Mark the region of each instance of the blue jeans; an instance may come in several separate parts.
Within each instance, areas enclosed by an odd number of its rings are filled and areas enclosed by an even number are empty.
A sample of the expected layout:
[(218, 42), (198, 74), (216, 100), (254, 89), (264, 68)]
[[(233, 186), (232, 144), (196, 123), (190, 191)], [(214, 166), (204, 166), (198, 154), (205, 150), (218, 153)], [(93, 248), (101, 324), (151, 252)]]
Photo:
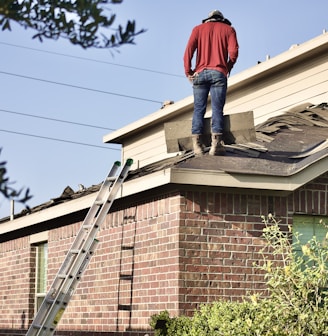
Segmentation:
[(194, 110), (192, 122), (192, 134), (203, 134), (204, 118), (206, 110), (208, 95), (211, 94), (212, 118), (212, 133), (223, 133), (223, 109), (225, 104), (227, 88), (227, 77), (222, 73), (215, 70), (204, 70), (196, 75), (193, 81), (194, 106)]

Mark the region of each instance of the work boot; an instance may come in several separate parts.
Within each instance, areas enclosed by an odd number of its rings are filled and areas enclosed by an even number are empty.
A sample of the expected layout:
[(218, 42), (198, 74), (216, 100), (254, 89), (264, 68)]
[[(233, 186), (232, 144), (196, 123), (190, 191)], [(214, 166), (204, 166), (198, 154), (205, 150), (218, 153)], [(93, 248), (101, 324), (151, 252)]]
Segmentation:
[(192, 135), (192, 139), (194, 154), (197, 156), (203, 155), (204, 153), (204, 145), (202, 143), (201, 139), (201, 135), (195, 134)]
[(211, 149), (210, 147), (209, 155), (214, 155), (212, 156), (219, 155), (217, 156), (224, 155), (225, 155), (225, 150), (223, 145), (222, 134), (223, 133), (213, 133), (212, 136)]

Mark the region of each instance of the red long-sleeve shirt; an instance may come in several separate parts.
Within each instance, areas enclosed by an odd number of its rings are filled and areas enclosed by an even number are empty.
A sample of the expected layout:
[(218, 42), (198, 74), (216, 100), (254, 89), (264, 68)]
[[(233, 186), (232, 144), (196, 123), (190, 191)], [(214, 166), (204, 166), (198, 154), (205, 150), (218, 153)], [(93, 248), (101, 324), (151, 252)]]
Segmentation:
[[(193, 29), (185, 50), (184, 57), (184, 68), (186, 76), (191, 75), (195, 72), (200, 72), (205, 69), (217, 70), (223, 73), (227, 76), (230, 72), (238, 57), (238, 43), (235, 29), (227, 24), (219, 22), (207, 22), (197, 26)], [(197, 49), (197, 53), (195, 69), (192, 69), (192, 57)]]

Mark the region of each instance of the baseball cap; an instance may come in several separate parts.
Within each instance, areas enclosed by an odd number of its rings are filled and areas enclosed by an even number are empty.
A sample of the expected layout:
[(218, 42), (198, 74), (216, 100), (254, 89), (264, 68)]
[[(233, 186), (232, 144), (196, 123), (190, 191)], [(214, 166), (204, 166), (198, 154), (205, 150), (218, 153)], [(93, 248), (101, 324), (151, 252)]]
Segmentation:
[(223, 16), (222, 12), (221, 12), (218, 10), (212, 10), (208, 15), (208, 17), (206, 19), (202, 20), (203, 23), (208, 20), (212, 18), (217, 17), (222, 18), (220, 19), (224, 20), (224, 16)]

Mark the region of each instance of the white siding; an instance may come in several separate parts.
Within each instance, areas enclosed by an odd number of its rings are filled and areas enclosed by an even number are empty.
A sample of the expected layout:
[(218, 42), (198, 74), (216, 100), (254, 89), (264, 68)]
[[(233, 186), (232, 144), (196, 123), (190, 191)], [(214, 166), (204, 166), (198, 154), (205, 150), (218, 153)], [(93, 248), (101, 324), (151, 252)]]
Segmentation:
[(225, 114), (231, 114), (244, 111), (253, 110), (254, 114), (255, 124), (263, 122), (269, 118), (280, 114), (294, 106), (309, 102), (309, 103), (316, 104), (328, 101), (328, 61), (321, 59), (305, 64), (300, 64), (298, 68), (285, 72), (280, 75), (272, 77), (248, 87), (248, 88), (233, 94), (227, 97), (227, 102), (225, 108)]
[(164, 130), (162, 125), (152, 129), (151, 132), (148, 131), (138, 135), (137, 137), (134, 137), (132, 142), (124, 144), (123, 151), (123, 162), (128, 158), (132, 158), (134, 162), (132, 168), (132, 169), (136, 169), (142, 167), (146, 165), (160, 160), (168, 156), (166, 148), (165, 137)]
[[(164, 123), (163, 123), (146, 130), (131, 138), (129, 142), (126, 141), (123, 146), (123, 162), (128, 158), (132, 158), (134, 161), (132, 169), (140, 168), (151, 163), (157, 162), (163, 159), (175, 156), (177, 153), (172, 153), (168, 154), (167, 151), (165, 135), (164, 128)], [(192, 110), (188, 114), (178, 115), (169, 122), (175, 121), (189, 119), (191, 118)]]
[[(280, 114), (304, 103), (317, 104), (328, 101), (328, 33), (323, 35), (247, 70), (230, 78), (226, 105), (224, 113), (231, 114), (249, 111), (253, 111), (255, 125), (263, 122), (269, 118)], [(164, 129), (164, 122), (173, 122), (179, 120), (191, 119), (193, 110), (193, 97), (191, 96), (161, 110), (145, 119), (130, 125), (111, 136), (105, 137), (105, 142), (117, 142), (123, 144), (123, 160), (130, 157), (134, 159), (134, 169), (177, 155), (167, 153)], [(210, 105), (205, 116), (211, 116)]]

